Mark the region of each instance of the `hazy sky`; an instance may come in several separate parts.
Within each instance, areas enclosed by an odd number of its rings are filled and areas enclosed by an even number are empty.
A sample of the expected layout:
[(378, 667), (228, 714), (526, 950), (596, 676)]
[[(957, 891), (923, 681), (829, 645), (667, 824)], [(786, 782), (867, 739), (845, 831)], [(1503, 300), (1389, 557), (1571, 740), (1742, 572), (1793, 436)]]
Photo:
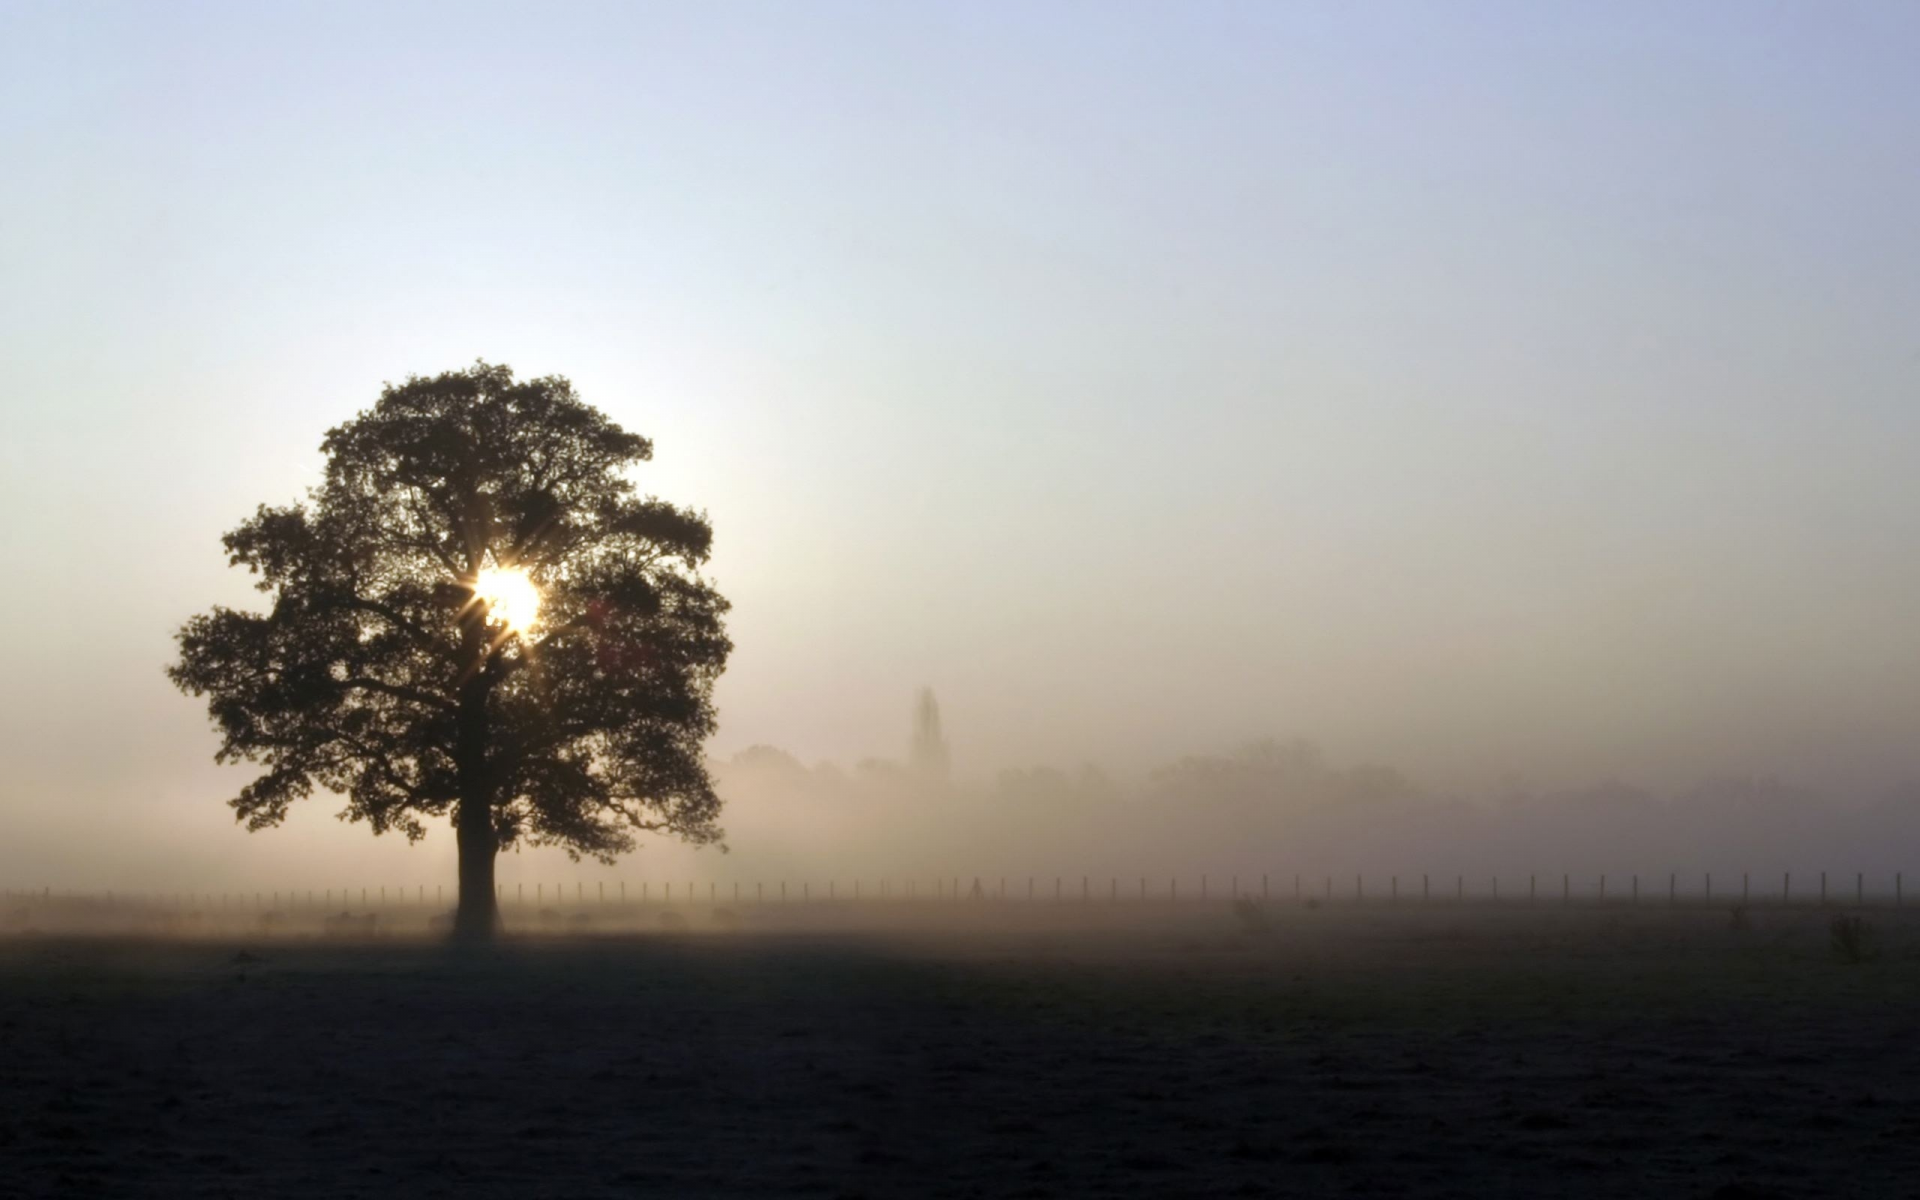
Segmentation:
[(643, 487), (711, 510), (719, 540), (712, 573), (737, 604), (716, 753), (772, 741), (809, 760), (901, 753), (917, 686), (937, 689), (961, 771), (1091, 758), (1128, 767), (1265, 734), (1298, 735), (1453, 786), (1617, 776), (1658, 784), (1745, 770), (1863, 789), (1920, 773), (1920, 10), (1908, 3), (611, 4), (607, 6), (0, 4), (0, 612), (11, 642), (0, 677), (0, 824), (23, 846), (55, 829), (222, 831), (243, 772), (214, 769), (204, 709), (163, 680), (172, 631), (191, 611), (249, 596), (217, 538), (260, 501), (288, 501), (316, 477), (321, 432), (374, 401), (381, 382), (487, 360), (571, 376), (588, 398), (657, 443)]

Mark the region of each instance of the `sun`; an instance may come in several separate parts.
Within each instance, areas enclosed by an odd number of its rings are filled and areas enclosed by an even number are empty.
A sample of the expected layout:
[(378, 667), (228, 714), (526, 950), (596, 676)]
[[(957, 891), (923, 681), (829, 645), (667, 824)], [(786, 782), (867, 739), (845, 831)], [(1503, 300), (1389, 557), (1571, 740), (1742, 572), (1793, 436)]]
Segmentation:
[(487, 568), (479, 572), (474, 589), (475, 598), (486, 606), (489, 619), (499, 623), (516, 633), (524, 633), (532, 629), (538, 620), (541, 600), (540, 592), (524, 570), (510, 568)]

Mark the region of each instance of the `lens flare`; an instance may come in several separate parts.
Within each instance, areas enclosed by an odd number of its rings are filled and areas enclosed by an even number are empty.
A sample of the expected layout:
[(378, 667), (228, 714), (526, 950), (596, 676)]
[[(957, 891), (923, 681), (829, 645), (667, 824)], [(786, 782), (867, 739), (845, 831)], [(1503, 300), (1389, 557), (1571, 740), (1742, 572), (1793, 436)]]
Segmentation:
[(490, 620), (503, 625), (515, 633), (526, 633), (538, 622), (541, 598), (539, 591), (525, 571), (507, 568), (490, 568), (480, 571), (474, 587), (475, 598), (485, 606)]

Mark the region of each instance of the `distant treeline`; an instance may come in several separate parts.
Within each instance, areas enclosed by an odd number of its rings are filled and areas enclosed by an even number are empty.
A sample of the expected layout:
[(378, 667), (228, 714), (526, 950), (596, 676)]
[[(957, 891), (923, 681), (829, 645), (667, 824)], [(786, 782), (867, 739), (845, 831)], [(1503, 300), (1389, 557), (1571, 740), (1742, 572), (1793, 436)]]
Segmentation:
[(1614, 781), (1552, 792), (1513, 788), (1487, 796), (1458, 796), (1430, 790), (1388, 766), (1332, 764), (1308, 742), (1260, 741), (1232, 753), (1187, 757), (1128, 779), (1092, 767), (1006, 769), (990, 780), (955, 781), (885, 760), (807, 766), (775, 747), (754, 747), (715, 765), (734, 845), (799, 869), (830, 863), (837, 869), (1133, 873), (1191, 869), (1254, 874), (1271, 871), (1464, 872), (1470, 874), (1686, 872), (1889, 872), (1920, 865), (1920, 784), (1860, 803), (1768, 779), (1724, 778), (1667, 796)]

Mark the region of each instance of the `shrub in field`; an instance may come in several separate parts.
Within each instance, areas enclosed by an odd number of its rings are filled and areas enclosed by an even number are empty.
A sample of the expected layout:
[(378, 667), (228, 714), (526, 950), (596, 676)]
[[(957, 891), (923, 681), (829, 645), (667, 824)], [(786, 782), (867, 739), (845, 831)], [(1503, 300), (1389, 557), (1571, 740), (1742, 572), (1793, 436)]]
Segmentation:
[(1842, 914), (1834, 917), (1830, 923), (1830, 942), (1835, 955), (1845, 963), (1861, 963), (1877, 957), (1873, 927), (1864, 918)]
[(1271, 916), (1265, 904), (1252, 896), (1241, 896), (1235, 898), (1232, 905), (1233, 911), (1243, 933), (1255, 936), (1266, 936), (1272, 932)]

